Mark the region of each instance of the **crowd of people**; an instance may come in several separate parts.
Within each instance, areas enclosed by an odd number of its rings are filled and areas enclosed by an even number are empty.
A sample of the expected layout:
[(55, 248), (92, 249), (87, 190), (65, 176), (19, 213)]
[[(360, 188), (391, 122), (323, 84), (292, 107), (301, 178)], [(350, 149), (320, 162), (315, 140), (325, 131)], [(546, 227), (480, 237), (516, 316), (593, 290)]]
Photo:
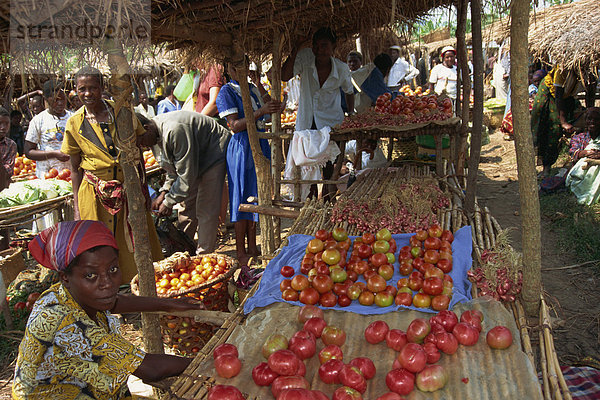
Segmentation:
[[(50, 78), (40, 89), (17, 98), (13, 112), (0, 107), (0, 190), (9, 185), (17, 152), (37, 162), (36, 174), (41, 178), (51, 168), (72, 170), (75, 220), (54, 225), (53, 220), (30, 244), (30, 252), (41, 265), (59, 272), (60, 282), (44, 293), (33, 309), (19, 353), (13, 389), (14, 398), (49, 398), (57, 395), (72, 398), (79, 396), (127, 398), (126, 377), (132, 374), (150, 381), (182, 372), (190, 361), (184, 358), (145, 354), (116, 334), (116, 321), (111, 313), (154, 310), (183, 310), (201, 307), (190, 302), (145, 299), (118, 293), (136, 274), (132, 228), (127, 221), (127, 194), (124, 188), (116, 119), (119, 111), (110, 97), (102, 74), (96, 68), (84, 67), (74, 76), (72, 92), (61, 82)], [(139, 149), (152, 149), (167, 175), (155, 198), (150, 197), (142, 157), (137, 168), (146, 208), (146, 222), (154, 261), (163, 258), (152, 215), (171, 216), (176, 207), (178, 227), (196, 243), (197, 255), (215, 251), (219, 226), (226, 221), (227, 207), (235, 232), (237, 258), (243, 266), (259, 254), (256, 238), (258, 214), (239, 211), (239, 205), (258, 195), (256, 170), (248, 136), (248, 124), (253, 124), (258, 132), (264, 132), (271, 115), (283, 112), (287, 102), (271, 98), (256, 65), (252, 63), (248, 76), (229, 65), (214, 64), (196, 81), (187, 99), (176, 99), (176, 86), (168, 85), (159, 99), (140, 89), (135, 108), (134, 129)], [(351, 51), (344, 61), (334, 57), (337, 39), (331, 28), (321, 28), (309, 39), (298, 39), (282, 66), (282, 81), (289, 81), (289, 92), (297, 90), (296, 132), (319, 132), (329, 143), (328, 129), (342, 122), (346, 116), (369, 109), (383, 93), (401, 97), (400, 88), (406, 84), (424, 86), (431, 92), (457, 100), (456, 50), (448, 45), (428, 64), (419, 49), (411, 60), (404, 48), (394, 45), (365, 64), (362, 53)], [(540, 71), (532, 75), (532, 128), (545, 173), (558, 157), (558, 142), (563, 133), (572, 133), (573, 86), (564, 72), (557, 67), (545, 75)], [(597, 108), (587, 111), (587, 131), (572, 138), (570, 153), (575, 166), (565, 179), (580, 201), (592, 204), (600, 195), (599, 165), (584, 168), (582, 161), (600, 158), (600, 113)], [(376, 140), (350, 141), (346, 147), (347, 170), (384, 167), (389, 164)], [(243, 106), (240, 81), (249, 82), (252, 114), (247, 116)], [(509, 86), (497, 89), (510, 91), (510, 82), (505, 79), (510, 57), (503, 54), (502, 71), (497, 67), (498, 81)], [(335, 168), (330, 160), (323, 163), (323, 179), (330, 179)], [(269, 160), (270, 148), (267, 139), (260, 139), (260, 151)], [(338, 188), (325, 186), (320, 196), (330, 197)], [(317, 196), (316, 184), (308, 193)]]

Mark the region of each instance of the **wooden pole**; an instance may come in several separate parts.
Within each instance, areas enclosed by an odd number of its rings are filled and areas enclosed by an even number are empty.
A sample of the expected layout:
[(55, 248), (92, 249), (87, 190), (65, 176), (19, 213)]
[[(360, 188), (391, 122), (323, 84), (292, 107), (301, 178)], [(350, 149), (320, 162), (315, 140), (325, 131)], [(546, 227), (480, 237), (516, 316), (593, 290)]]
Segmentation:
[[(133, 124), (134, 115), (130, 101), (132, 90), (129, 65), (123, 53), (122, 46), (113, 40), (106, 40), (104, 50), (108, 55), (108, 61), (111, 72), (111, 83), (116, 101), (115, 115), (115, 122), (118, 135), (118, 143), (121, 144), (119, 160), (124, 176), (123, 186), (127, 196), (127, 203), (129, 212), (128, 219), (133, 232), (134, 258), (138, 272), (140, 292), (141, 296), (156, 296), (156, 290), (152, 257), (146, 219), (146, 200), (142, 193), (140, 180), (136, 166), (140, 159), (139, 150), (136, 146)], [(159, 322), (159, 316), (142, 313), (142, 328), (144, 344), (146, 352), (162, 354), (164, 351)]]
[[(252, 116), (254, 113), (252, 106), (250, 91), (247, 78), (248, 74), (248, 66), (245, 61), (245, 52), (241, 43), (237, 43), (237, 56), (234, 62), (241, 91), (244, 113), (248, 117), (247, 130), (257, 176), (257, 185), (259, 201), (259, 205), (271, 206), (272, 198), (272, 184), (270, 167), (269, 162), (266, 157), (262, 154), (257, 131), (256, 124), (252, 122)], [(275, 249), (275, 244), (273, 232), (273, 225), (271, 216), (263, 215), (260, 218), (261, 250), (263, 255), (268, 255), (273, 253)]]
[[(474, 83), (474, 97), (473, 120), (471, 135), (471, 142), (466, 192), (465, 209), (468, 215), (472, 215), (475, 210), (475, 199), (477, 188), (477, 176), (481, 151), (481, 144), (483, 113), (483, 53), (482, 46), (481, 15), (482, 11), (481, 0), (471, 0), (472, 41), (473, 53)], [(463, 118), (466, 114), (467, 121), (469, 113), (469, 104), (467, 95), (467, 102), (464, 102)], [(468, 66), (466, 66), (466, 72), (468, 75)]]
[(510, 44), (511, 60), (511, 99), (520, 196), (523, 260), (523, 288), (522, 292), (523, 302), (526, 311), (531, 317), (538, 314), (541, 289), (541, 239), (539, 202), (535, 163), (535, 155), (530, 128), (527, 87), (528, 77), (528, 52), (529, 0), (513, 0), (511, 7), (511, 22), (510, 35), (513, 39)]
[[(270, 79), (272, 87), (272, 93), (273, 99), (281, 100), (281, 51), (283, 35), (279, 29), (275, 29), (273, 35), (272, 67)], [(281, 188), (280, 179), (283, 168), (282, 139), (274, 137), (271, 138), (272, 168), (272, 176), (274, 180), (274, 200), (281, 200)], [(281, 243), (281, 221), (279, 217), (273, 218), (274, 228), (274, 245), (277, 249)], [(279, 134), (281, 131), (281, 113), (271, 113), (272, 128), (272, 132)]]
[(265, 206), (250, 204), (240, 204), (238, 208), (240, 212), (246, 212), (257, 213), (267, 215), (274, 216), (278, 218), (283, 218), (296, 219), (299, 215), (299, 210), (291, 210), (283, 209), (278, 207), (270, 206)]
[[(460, 138), (457, 151), (457, 174), (464, 177), (464, 162), (466, 158), (467, 142), (467, 130), (469, 119), (468, 114), (469, 110), (470, 90), (471, 90), (468, 63), (468, 58), (466, 46), (466, 31), (468, 0), (461, 0), (458, 4), (458, 17), (456, 34), (457, 42), (457, 59), (459, 67), (459, 71), (462, 91), (462, 103), (460, 103), (460, 109), (462, 121), (460, 129)], [(457, 87), (457, 96), (456, 103), (459, 104), (460, 100), (459, 92)]]

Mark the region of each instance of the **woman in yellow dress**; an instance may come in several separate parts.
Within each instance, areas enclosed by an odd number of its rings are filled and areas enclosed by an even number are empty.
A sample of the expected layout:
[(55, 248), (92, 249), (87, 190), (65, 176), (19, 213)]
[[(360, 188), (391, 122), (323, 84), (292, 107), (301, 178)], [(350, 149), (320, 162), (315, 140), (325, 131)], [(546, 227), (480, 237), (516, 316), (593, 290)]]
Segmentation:
[[(119, 261), (122, 271), (122, 283), (128, 284), (137, 272), (133, 254), (133, 240), (130, 227), (127, 221), (127, 202), (122, 183), (124, 178), (122, 169), (119, 163), (119, 150), (116, 145), (117, 139), (115, 120), (117, 113), (114, 102), (102, 99), (103, 88), (100, 70), (89, 67), (84, 67), (76, 73), (76, 89), (83, 106), (76, 111), (67, 122), (61, 151), (71, 156), (73, 187), (76, 219), (101, 221), (112, 231), (119, 245)], [(147, 213), (147, 222), (153, 259), (158, 260), (162, 258), (161, 247), (150, 213)], [(134, 117), (134, 128), (138, 136), (146, 132)], [(144, 176), (144, 165), (140, 159), (139, 170), (140, 176)], [(142, 181), (142, 189), (147, 192), (145, 185)]]

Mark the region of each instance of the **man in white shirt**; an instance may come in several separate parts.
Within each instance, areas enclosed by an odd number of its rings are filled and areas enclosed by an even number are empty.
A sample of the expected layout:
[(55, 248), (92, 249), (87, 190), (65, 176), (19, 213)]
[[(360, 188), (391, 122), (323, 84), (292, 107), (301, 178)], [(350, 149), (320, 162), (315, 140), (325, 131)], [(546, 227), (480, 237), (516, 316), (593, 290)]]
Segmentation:
[(295, 46), (282, 68), (282, 80), (287, 81), (296, 75), (300, 75), (300, 93), (296, 125), (296, 130), (315, 129), (320, 129), (326, 126), (332, 127), (342, 122), (345, 117), (341, 107), (341, 97), (339, 89), (341, 88), (345, 94), (348, 110), (354, 110), (354, 99), (353, 88), (350, 78), (350, 72), (345, 62), (333, 57), (336, 41), (336, 37), (330, 28), (321, 28), (313, 35), (312, 48), (304, 48), (299, 50), (299, 46)]
[(180, 110), (181, 106), (175, 97), (173, 93), (175, 86), (170, 84), (165, 90), (165, 98), (158, 103), (157, 108), (157, 115), (174, 111)]
[(153, 118), (156, 115), (153, 106), (149, 104), (147, 95), (144, 91), (139, 94), (139, 98), (140, 102), (134, 109), (135, 112), (140, 114), (149, 119)]
[[(337, 38), (331, 29), (324, 27), (316, 31), (312, 39), (312, 48), (304, 48), (299, 50), (300, 46), (296, 45), (282, 67), (282, 80), (287, 81), (296, 75), (300, 75), (300, 95), (296, 121), (296, 130), (320, 129), (326, 126), (332, 127), (343, 122), (344, 114), (341, 105), (340, 87), (345, 95), (346, 103), (349, 114), (354, 113), (354, 98), (353, 87), (350, 77), (350, 71), (347, 64), (333, 56)], [(324, 180), (332, 177), (334, 168), (330, 162), (323, 169)], [(327, 196), (336, 187), (326, 187), (323, 192)], [(316, 195), (316, 184), (311, 189), (311, 195)]]
[(408, 82), (419, 75), (419, 70), (414, 67), (405, 60), (400, 54), (401, 50), (401, 46), (390, 46), (390, 55), (394, 63), (389, 73), (387, 83), (388, 87), (392, 90), (396, 92), (403, 83), (404, 82)]
[(50, 80), (44, 83), (43, 90), (43, 95), (45, 100), (49, 107), (37, 115), (30, 122), (25, 140), (25, 153), (28, 158), (36, 161), (36, 173), (37, 177), (43, 179), (45, 174), (54, 167), (59, 173), (62, 169), (70, 169), (69, 156), (60, 151), (65, 130), (66, 123), (72, 112), (66, 110), (66, 97), (62, 85), (53, 80)]
[(443, 48), (441, 53), (442, 63), (437, 65), (431, 70), (429, 82), (430, 91), (435, 91), (436, 94), (440, 95), (443, 93), (447, 94), (454, 102), (457, 97), (457, 68), (455, 64), (456, 56), (456, 50), (451, 46), (447, 46)]

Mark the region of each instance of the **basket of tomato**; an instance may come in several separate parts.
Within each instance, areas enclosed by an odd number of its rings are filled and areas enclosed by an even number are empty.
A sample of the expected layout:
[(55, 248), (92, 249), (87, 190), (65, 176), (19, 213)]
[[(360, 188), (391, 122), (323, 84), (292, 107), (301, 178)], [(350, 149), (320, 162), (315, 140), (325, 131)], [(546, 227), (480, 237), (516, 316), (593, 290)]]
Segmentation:
[[(228, 311), (229, 296), (228, 291), (228, 283), (238, 266), (237, 260), (222, 254), (208, 254), (196, 256), (191, 256), (186, 252), (178, 252), (167, 258), (154, 264), (157, 295), (164, 298), (176, 298), (186, 296), (201, 301), (207, 310), (220, 311)], [(181, 353), (189, 355), (197, 353), (212, 336), (214, 332), (218, 327), (211, 324), (197, 322), (192, 318), (167, 315), (161, 318), (160, 322), (163, 335), (163, 340), (167, 345)], [(131, 289), (134, 294), (139, 295), (139, 280), (137, 274), (131, 282)]]
[[(233, 275), (238, 266), (237, 260), (222, 254), (206, 254), (192, 257), (186, 252), (178, 252), (164, 260), (154, 264), (157, 294), (159, 297), (174, 298), (188, 296), (203, 302), (206, 310), (227, 311), (229, 298), (227, 290), (227, 282)], [(130, 283), (133, 294), (139, 294), (139, 282), (137, 274)]]

